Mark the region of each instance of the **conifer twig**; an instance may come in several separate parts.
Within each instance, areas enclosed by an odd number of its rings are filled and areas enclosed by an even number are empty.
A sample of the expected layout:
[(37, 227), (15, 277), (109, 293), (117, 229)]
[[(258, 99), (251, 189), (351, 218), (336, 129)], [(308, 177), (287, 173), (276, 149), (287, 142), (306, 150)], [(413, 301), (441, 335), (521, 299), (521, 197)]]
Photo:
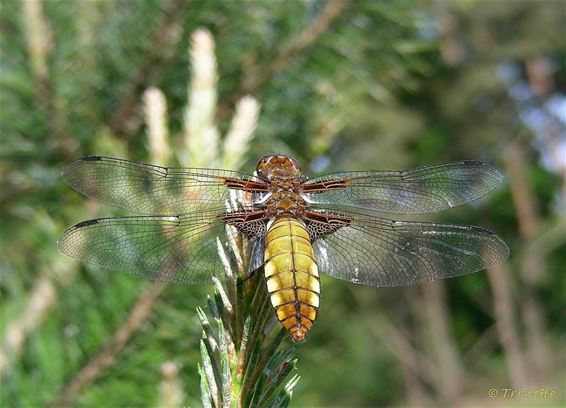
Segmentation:
[(433, 357), (438, 367), (435, 378), (435, 384), (443, 400), (452, 405), (458, 397), (465, 379), (465, 371), (461, 362), (460, 355), (454, 340), (453, 334), (451, 331), (451, 317), (450, 312), (446, 297), (446, 289), (443, 281), (421, 285), (421, 292), (423, 296), (423, 310), (426, 317), (423, 322), (426, 326), (427, 335), (430, 339), (429, 343), (430, 353)]
[(48, 19), (44, 11), (45, 2), (38, 0), (21, 0), (23, 15), (26, 44), (38, 101), (40, 109), (45, 110), (48, 114), (49, 119), (46, 123), (50, 136), (55, 142), (58, 150), (66, 155), (73, 151), (76, 142), (64, 133), (65, 116), (53, 88), (53, 80), (50, 74), (49, 61), (50, 56), (55, 46)]
[(269, 66), (268, 70), (263, 74), (265, 75), (248, 79), (252, 82), (244, 83), (243, 90), (249, 92), (248, 87), (252, 89), (256, 88), (290, 64), (293, 58), (299, 53), (314, 43), (322, 34), (328, 30), (330, 26), (340, 15), (342, 11), (348, 4), (350, 0), (327, 0), (323, 8), (310, 25), (298, 33), (282, 46), (278, 55)]
[(154, 283), (147, 286), (145, 290), (137, 299), (127, 317), (114, 334), (110, 340), (71, 380), (55, 398), (51, 404), (52, 407), (66, 407), (71, 406), (81, 390), (96, 380), (104, 370), (108, 368), (113, 362), (116, 355), (120, 352), (150, 313), (156, 301), (166, 286), (164, 283)]
[(214, 123), (214, 115), (217, 103), (217, 85), (216, 60), (214, 51), (215, 47), (214, 41), (210, 32), (204, 29), (199, 29), (192, 34), (190, 51), (191, 59), (192, 75), (188, 91), (188, 103), (185, 111), (183, 139), (184, 148), (179, 154), (180, 161), (194, 167), (213, 166), (218, 159), (219, 140), (220, 138), (218, 130)]
[(258, 103), (252, 96), (245, 96), (237, 103), (235, 113), (231, 125), (224, 142), (224, 149), (222, 163), (223, 167), (230, 169), (235, 169), (242, 159), (247, 150), (250, 141), (253, 136), (256, 127), (260, 108)]
[(548, 367), (551, 361), (551, 354), (545, 337), (546, 327), (546, 321), (543, 310), (537, 295), (537, 290), (542, 281), (546, 278), (544, 274), (545, 270), (544, 259), (540, 254), (533, 250), (532, 243), (539, 234), (540, 220), (536, 196), (528, 182), (526, 167), (528, 160), (520, 141), (514, 139), (505, 148), (502, 153), (502, 157), (510, 189), (512, 201), (517, 213), (518, 230), (522, 241), (522, 250), (520, 251), (522, 260), (520, 270), (523, 288), (522, 314), (524, 320), (527, 356), (531, 365), (530, 376), (539, 377), (548, 372)]
[(58, 259), (51, 265), (42, 270), (26, 302), (22, 312), (6, 324), (6, 328), (0, 348), (0, 381), (9, 372), (12, 365), (21, 355), (27, 338), (41, 326), (48, 314), (57, 303), (57, 284), (67, 286), (73, 279), (75, 275), (76, 269), (72, 263), (66, 259)]
[[(165, 283), (157, 282), (149, 285), (134, 303), (128, 316), (114, 333), (110, 341), (98, 351), (84, 367), (77, 373), (73, 377), (53, 401), (52, 406), (57, 407), (63, 407), (71, 405), (81, 390), (94, 381), (106, 369), (110, 366), (116, 356), (127, 343), (150, 313), (160, 295), (166, 287)], [(167, 137), (168, 133), (166, 127), (167, 117), (165, 97), (158, 88), (150, 88), (144, 94), (144, 108), (146, 115), (146, 121), (148, 129), (148, 139), (151, 157), (159, 164), (166, 164), (170, 151)]]
[[(289, 341), (288, 333), (278, 324), (269, 299), (260, 269), (243, 281), (242, 276), (247, 274), (248, 263), (233, 262), (237, 259), (248, 259), (247, 247), (242, 242), (229, 244), (230, 254), (223, 245), (218, 244), (218, 251), (225, 267), (225, 271), (218, 271), (218, 276), (214, 278), (215, 286), (214, 298), (209, 298), (208, 304), (214, 325), (210, 321), (201, 308), (197, 310), (203, 329), (201, 344), (202, 365), (198, 367), (201, 378), (201, 396), (204, 407), (283, 407), (288, 405), (294, 387), (298, 380), (298, 375), (292, 375), (296, 361), (296, 347), (288, 345)], [(232, 242), (240, 239), (227, 238)], [(228, 237), (235, 236), (229, 233)]]
[(168, 142), (167, 113), (167, 106), (165, 97), (161, 90), (152, 86), (144, 92), (144, 108), (148, 133), (149, 150), (152, 163), (162, 165), (167, 164), (169, 160), (170, 150)]
[(183, 406), (184, 393), (182, 384), (178, 377), (179, 371), (179, 365), (173, 361), (166, 361), (161, 366), (162, 381), (159, 387), (159, 402), (157, 406), (160, 408), (179, 408)]
[(494, 305), (495, 322), (500, 342), (506, 357), (506, 363), (508, 366), (509, 377), (513, 386), (519, 389), (524, 388), (528, 386), (527, 364), (524, 357), (515, 315), (516, 315), (515, 304), (512, 293), (509, 269), (505, 263), (501, 265), (494, 266), (487, 269), (487, 275), (490, 283)]
[(52, 42), (52, 37), (43, 10), (42, 3), (37, 0), (21, 1), (24, 17), (26, 41), (32, 73), (36, 82), (40, 84), (48, 80), (49, 75), (48, 60), (49, 55), (53, 47)]
[(127, 91), (123, 96), (117, 109), (115, 114), (110, 122), (110, 127), (114, 135), (119, 135), (124, 133), (131, 127), (131, 121), (136, 112), (136, 108), (138, 105), (145, 88), (154, 76), (156, 71), (159, 66), (167, 57), (171, 50), (173, 50), (178, 41), (182, 38), (183, 31), (182, 27), (177, 21), (180, 15), (180, 12), (187, 3), (185, 0), (171, 0), (164, 6), (162, 23), (160, 25), (152, 36), (153, 47), (149, 51), (144, 61), (137, 72)]
[(289, 66), (295, 57), (309, 47), (323, 34), (327, 31), (332, 24), (340, 15), (346, 6), (349, 4), (350, 0), (327, 0), (321, 11), (312, 21), (307, 27), (297, 33), (287, 42), (280, 47), (277, 55), (268, 66), (262, 69), (254, 69), (252, 73), (247, 75), (244, 79), (240, 88), (230, 97), (226, 98), (226, 103), (220, 106), (219, 111), (219, 118), (222, 119), (228, 116), (228, 113), (234, 103), (246, 95), (255, 93), (259, 88)]
[(379, 327), (373, 327), (373, 331), (381, 340), (383, 345), (408, 369), (424, 382), (429, 385), (433, 383), (439, 369), (436, 362), (427, 355), (416, 348), (409, 339), (409, 336), (401, 324), (395, 323), (390, 319), (384, 319), (379, 322)]

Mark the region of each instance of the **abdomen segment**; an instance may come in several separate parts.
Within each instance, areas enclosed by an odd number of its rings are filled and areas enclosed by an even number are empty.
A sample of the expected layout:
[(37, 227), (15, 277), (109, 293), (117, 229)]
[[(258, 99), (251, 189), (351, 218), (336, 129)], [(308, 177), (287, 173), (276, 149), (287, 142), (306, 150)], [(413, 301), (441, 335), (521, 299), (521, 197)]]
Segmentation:
[(266, 247), (264, 257), (264, 271), (271, 302), (277, 314), (278, 318), (286, 329), (289, 330), (295, 342), (302, 342), (316, 319), (320, 301), (320, 287), (319, 276), (309, 235), (304, 225), (300, 220), (290, 217), (279, 217), (269, 226), (266, 238)]

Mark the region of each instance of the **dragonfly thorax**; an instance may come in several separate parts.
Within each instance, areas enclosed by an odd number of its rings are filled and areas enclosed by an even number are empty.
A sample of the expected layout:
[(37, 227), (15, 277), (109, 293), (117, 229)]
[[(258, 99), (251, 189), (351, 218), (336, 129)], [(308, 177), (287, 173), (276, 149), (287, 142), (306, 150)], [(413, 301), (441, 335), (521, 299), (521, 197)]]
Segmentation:
[(307, 205), (301, 195), (292, 190), (282, 190), (278, 191), (273, 191), (266, 203), (267, 207), (273, 215), (280, 215), (285, 214), (300, 215), (305, 209)]

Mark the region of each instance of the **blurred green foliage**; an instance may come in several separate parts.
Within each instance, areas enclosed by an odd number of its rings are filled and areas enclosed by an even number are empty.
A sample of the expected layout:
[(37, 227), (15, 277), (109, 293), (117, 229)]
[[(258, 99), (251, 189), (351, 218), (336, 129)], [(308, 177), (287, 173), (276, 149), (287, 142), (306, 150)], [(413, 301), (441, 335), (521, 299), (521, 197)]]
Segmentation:
[[(496, 231), (509, 243), (512, 255), (505, 270), (515, 304), (521, 344), (527, 348), (522, 308), (525, 241), (536, 243), (545, 260), (535, 290), (545, 324), (541, 334), (553, 360), (530, 383), (559, 390), (564, 383), (564, 356), (555, 353), (565, 332), (564, 311), (566, 248), (565, 232), (555, 228), (564, 216), (564, 170), (543, 166), (544, 146), (520, 119), (526, 108), (511, 97), (499, 73), (504, 63), (522, 67), (519, 77), (528, 82), (527, 62), (544, 56), (554, 64), (549, 76), (554, 85), (545, 98), (565, 94), (564, 4), (558, 1), (443, 2), (391, 1), (351, 1), (309, 46), (300, 47), (274, 72), (271, 65), (299, 33), (314, 22), (326, 5), (320, 1), (52, 1), (39, 3), (46, 26), (43, 56), (47, 74), (34, 66), (29, 34), (38, 23), (20, 1), (3, 1), (1, 13), (0, 131), (1, 230), (0, 288), (4, 355), (0, 401), (1, 406), (46, 406), (118, 330), (146, 282), (121, 274), (92, 269), (65, 259), (56, 249), (56, 238), (67, 226), (84, 219), (117, 212), (85, 200), (61, 182), (60, 168), (77, 157), (93, 154), (148, 160), (141, 95), (150, 86), (161, 88), (167, 99), (172, 145), (179, 148), (189, 77), (188, 41), (197, 28), (208, 28), (215, 38), (219, 78), (218, 126), (224, 133), (238, 97), (250, 91), (262, 105), (254, 142), (240, 169), (252, 170), (257, 158), (268, 152), (290, 153), (301, 161), (310, 176), (334, 170), (401, 168), (460, 159), (481, 159), (507, 170), (504, 153), (511, 142), (522, 146), (527, 187), (535, 198), (539, 229), (526, 241), (519, 230), (522, 221), (507, 185), (478, 205), (452, 210), (433, 219), (448, 222), (481, 225)], [(402, 333), (415, 351), (436, 363), (427, 334), (427, 320), (418, 311), (427, 300), (422, 288), (385, 290), (355, 286), (323, 277), (322, 310), (307, 342), (300, 348), (298, 366), (301, 378), (294, 392), (291, 406), (380, 406), (425, 404), (511, 405), (517, 401), (489, 400), (487, 390), (511, 385), (508, 356), (498, 339), (492, 289), (485, 272), (445, 282), (448, 323), (464, 383), (456, 397), (446, 397), (425, 367), (407, 368), (395, 348), (397, 339), (388, 335)], [(77, 394), (76, 407), (152, 406), (159, 403), (160, 364), (171, 359), (179, 364), (185, 405), (200, 406), (198, 372), (200, 328), (195, 311), (212, 288), (170, 286), (107, 370)], [(43, 292), (29, 305), (43, 278), (52, 283), (53, 292)], [(7, 347), (15, 333), (24, 333), (17, 350)], [(564, 391), (555, 400), (532, 403), (560, 406)]]

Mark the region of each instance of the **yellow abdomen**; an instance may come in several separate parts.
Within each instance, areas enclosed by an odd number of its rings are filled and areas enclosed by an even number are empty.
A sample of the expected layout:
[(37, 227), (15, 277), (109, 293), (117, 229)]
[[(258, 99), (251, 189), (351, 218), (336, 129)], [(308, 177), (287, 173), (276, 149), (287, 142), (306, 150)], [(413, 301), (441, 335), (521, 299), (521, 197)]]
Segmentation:
[(304, 225), (300, 220), (290, 217), (278, 217), (269, 228), (265, 239), (266, 247), (264, 257), (264, 270), (272, 305), (275, 309), (278, 318), (286, 329), (290, 331), (294, 341), (299, 342), (303, 340), (316, 319), (320, 301), (320, 287), (319, 276), (309, 235)]

